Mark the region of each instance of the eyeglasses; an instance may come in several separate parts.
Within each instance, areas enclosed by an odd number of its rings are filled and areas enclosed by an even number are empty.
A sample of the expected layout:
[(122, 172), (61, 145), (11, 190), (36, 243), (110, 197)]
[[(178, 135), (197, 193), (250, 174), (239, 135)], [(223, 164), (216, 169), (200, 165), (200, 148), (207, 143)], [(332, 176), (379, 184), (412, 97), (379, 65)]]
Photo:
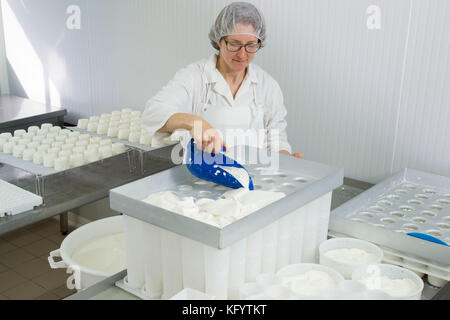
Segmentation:
[(249, 53), (255, 53), (261, 48), (261, 44), (259, 42), (257, 43), (249, 43), (245, 45), (240, 44), (242, 43), (236, 42), (230, 42), (226, 40), (228, 39), (224, 39), (228, 51), (233, 52), (237, 52), (241, 50), (244, 46), (246, 52)]

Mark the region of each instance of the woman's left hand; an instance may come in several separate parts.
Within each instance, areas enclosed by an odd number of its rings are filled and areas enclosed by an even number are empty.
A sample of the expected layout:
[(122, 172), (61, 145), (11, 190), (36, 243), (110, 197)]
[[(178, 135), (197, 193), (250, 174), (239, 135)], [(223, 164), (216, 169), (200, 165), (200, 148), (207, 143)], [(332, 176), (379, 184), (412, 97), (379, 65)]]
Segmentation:
[(303, 157), (303, 156), (300, 152), (296, 152), (292, 154), (291, 155), (288, 151), (284, 150), (279, 151), (280, 153), (290, 155), (300, 159), (304, 158)]

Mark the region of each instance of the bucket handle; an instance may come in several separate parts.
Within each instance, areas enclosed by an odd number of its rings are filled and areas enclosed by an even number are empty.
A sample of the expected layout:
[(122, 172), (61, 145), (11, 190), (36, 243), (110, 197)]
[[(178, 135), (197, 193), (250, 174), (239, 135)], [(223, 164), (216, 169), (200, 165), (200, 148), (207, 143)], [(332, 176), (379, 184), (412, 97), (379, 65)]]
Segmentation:
[(55, 251), (50, 252), (48, 259), (50, 266), (52, 269), (56, 269), (67, 268), (67, 266), (65, 262), (64, 261), (60, 261), (58, 262), (54, 261), (54, 257), (61, 257), (60, 249), (53, 250)]

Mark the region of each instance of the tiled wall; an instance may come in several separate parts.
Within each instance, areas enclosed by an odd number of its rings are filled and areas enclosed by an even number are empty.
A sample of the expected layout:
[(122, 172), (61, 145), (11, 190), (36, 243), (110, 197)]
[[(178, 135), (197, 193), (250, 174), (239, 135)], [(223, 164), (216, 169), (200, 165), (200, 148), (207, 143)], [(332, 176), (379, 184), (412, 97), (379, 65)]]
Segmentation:
[[(291, 144), (309, 159), (345, 167), (345, 176), (374, 183), (405, 167), (450, 175), (450, 149), (447, 144), (450, 137), (450, 96), (446, 88), (450, 79), (449, 61), (450, 39), (447, 24), (450, 19), (449, 0), (281, 0), (250, 1), (259, 6), (265, 14), (268, 26), (268, 43), (255, 60), (278, 80), (284, 92), (288, 114), (288, 132)], [(9, 78), (12, 93), (64, 106), (69, 109), (69, 120), (126, 107), (143, 108), (146, 101), (182, 67), (213, 53), (206, 35), (220, 8), (231, 1), (181, 0), (38, 0), (2, 0), (7, 53), (10, 60)], [(66, 25), (69, 15), (65, 12), (70, 5), (78, 5), (81, 10), (81, 29), (69, 30)], [(372, 14), (365, 10), (374, 5), (380, 9), (380, 29), (368, 29), (367, 22)], [(22, 46), (29, 41), (30, 56), (13, 54)], [(22, 29), (22, 41), (12, 40), (14, 28)], [(33, 80), (20, 81), (27, 77)]]

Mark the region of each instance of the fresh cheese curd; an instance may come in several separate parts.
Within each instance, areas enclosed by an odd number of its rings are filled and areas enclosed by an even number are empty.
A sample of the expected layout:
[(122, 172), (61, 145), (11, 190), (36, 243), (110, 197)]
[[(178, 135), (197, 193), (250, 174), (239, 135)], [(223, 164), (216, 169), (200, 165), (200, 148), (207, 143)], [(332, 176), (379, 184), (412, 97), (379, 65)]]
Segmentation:
[(311, 270), (302, 274), (294, 276), (284, 276), (282, 280), (283, 285), (290, 287), (293, 292), (300, 295), (307, 296), (312, 296), (317, 297), (321, 296), (324, 291), (331, 289), (337, 288), (338, 284), (330, 275), (325, 272), (316, 270)]
[[(244, 188), (248, 189), (249, 188), (249, 184), (250, 178), (248, 173), (245, 169), (241, 168), (234, 167), (220, 166), (216, 166), (218, 167), (225, 171), (229, 174), (233, 176), (243, 187)], [(220, 171), (218, 171), (214, 174), (220, 174)]]
[(324, 255), (328, 258), (341, 263), (353, 265), (366, 264), (373, 262), (377, 260), (377, 255), (373, 254), (361, 249), (355, 248), (343, 248), (337, 249), (327, 251)]
[(142, 201), (166, 210), (180, 214), (221, 228), (258, 210), (286, 196), (284, 193), (259, 190), (255, 191), (251, 191), (242, 188), (231, 190), (226, 192), (217, 200), (202, 198), (197, 199), (193, 197), (180, 198), (174, 193), (170, 191), (165, 191), (152, 194)]
[(412, 280), (407, 278), (403, 279), (391, 279), (386, 276), (371, 276), (358, 280), (362, 283), (370, 290), (380, 290), (391, 296), (395, 297), (408, 296), (414, 294), (419, 289), (416, 284)]
[(107, 273), (116, 273), (126, 269), (125, 237), (123, 233), (117, 233), (96, 238), (89, 241), (75, 250), (71, 257), (74, 262), (80, 266)]

